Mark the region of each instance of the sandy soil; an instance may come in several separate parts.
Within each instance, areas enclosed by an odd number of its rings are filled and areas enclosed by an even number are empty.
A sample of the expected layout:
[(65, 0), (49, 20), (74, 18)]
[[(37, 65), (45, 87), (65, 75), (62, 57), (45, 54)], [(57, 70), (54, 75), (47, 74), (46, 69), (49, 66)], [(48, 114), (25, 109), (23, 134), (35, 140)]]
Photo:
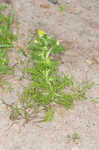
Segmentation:
[[(35, 29), (42, 29), (49, 33), (54, 33), (57, 39), (62, 41), (66, 45), (67, 51), (60, 58), (62, 62), (58, 71), (62, 71), (66, 73), (70, 73), (77, 79), (81, 80), (87, 77), (90, 81), (94, 81), (96, 84), (87, 94), (86, 100), (82, 102), (77, 102), (74, 109), (67, 111), (60, 107), (57, 107), (57, 111), (55, 117), (53, 121), (49, 123), (39, 123), (32, 121), (27, 124), (23, 125), (23, 120), (19, 121), (12, 122), (9, 118), (9, 110), (1, 101), (3, 97), (8, 103), (12, 103), (18, 100), (18, 92), (22, 92), (22, 87), (26, 85), (29, 82), (26, 80), (19, 81), (19, 77), (21, 76), (21, 67), (17, 65), (15, 75), (8, 77), (7, 80), (11, 85), (15, 89), (11, 92), (10, 92), (1, 88), (0, 91), (0, 150), (99, 150), (99, 86), (99, 0), (60, 0), (59, 4), (55, 5), (51, 3), (46, 0), (14, 0), (13, 4), (19, 32), (20, 34), (18, 43), (21, 47), (25, 47), (26, 42), (31, 34)], [(14, 64), (18, 61), (20, 61), (20, 58), (24, 60), (18, 52), (16, 48), (9, 53), (9, 55), (11, 64)], [(80, 139), (74, 140), (72, 136), (74, 133), (78, 133)], [(59, 10), (59, 5), (65, 6), (65, 10), (61, 12)], [(90, 101), (94, 98), (98, 100), (97, 104)], [(49, 6), (46, 8), (39, 7), (43, 5)]]

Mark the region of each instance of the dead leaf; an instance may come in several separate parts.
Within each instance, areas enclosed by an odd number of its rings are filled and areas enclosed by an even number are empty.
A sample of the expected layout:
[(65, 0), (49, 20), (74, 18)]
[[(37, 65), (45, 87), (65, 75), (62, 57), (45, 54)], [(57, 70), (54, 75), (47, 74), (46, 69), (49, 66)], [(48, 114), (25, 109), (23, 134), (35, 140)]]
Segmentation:
[(51, 12), (46, 11), (44, 12), (46, 16), (51, 16)]
[(4, 2), (8, 4), (12, 3), (11, 2), (11, 0), (0, 0), (0, 2)]
[(23, 12), (24, 10), (24, 8), (19, 8), (18, 11)]
[(7, 111), (8, 110), (6, 106), (7, 105), (1, 104), (0, 103), (1, 107), (0, 105), (0, 111)]
[(50, 5), (48, 4), (40, 4), (41, 9), (42, 8), (46, 8), (44, 9), (48, 8), (46, 9), (50, 8)]
[(66, 44), (66, 48), (69, 49), (73, 48), (73, 41), (67, 41)]
[(94, 63), (99, 64), (99, 58), (97, 58), (93, 56), (93, 58), (92, 58), (94, 62)]
[(76, 14), (76, 8), (71, 8), (69, 11), (70, 14)]
[(93, 62), (91, 60), (86, 60), (86, 61), (90, 66)]
[(24, 61), (22, 60), (20, 60), (20, 64), (24, 64)]

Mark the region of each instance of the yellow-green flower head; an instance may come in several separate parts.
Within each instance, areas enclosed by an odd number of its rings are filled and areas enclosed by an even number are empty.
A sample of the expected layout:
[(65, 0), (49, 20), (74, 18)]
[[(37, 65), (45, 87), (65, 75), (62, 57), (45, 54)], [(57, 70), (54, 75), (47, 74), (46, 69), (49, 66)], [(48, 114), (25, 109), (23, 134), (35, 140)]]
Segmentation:
[(39, 30), (38, 33), (39, 37), (40, 37), (45, 34), (47, 33), (42, 30)]
[(38, 41), (36, 40), (34, 40), (34, 43), (38, 43)]
[(58, 47), (60, 45), (59, 41), (57, 41), (56, 44)]

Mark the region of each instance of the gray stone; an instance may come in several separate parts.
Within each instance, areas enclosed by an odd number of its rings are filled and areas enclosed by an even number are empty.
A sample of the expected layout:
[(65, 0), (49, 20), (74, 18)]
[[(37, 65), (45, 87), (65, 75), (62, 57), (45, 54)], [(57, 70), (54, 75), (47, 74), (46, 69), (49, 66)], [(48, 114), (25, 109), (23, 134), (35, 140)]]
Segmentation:
[(58, 0), (47, 0), (50, 2), (54, 4), (58, 4)]

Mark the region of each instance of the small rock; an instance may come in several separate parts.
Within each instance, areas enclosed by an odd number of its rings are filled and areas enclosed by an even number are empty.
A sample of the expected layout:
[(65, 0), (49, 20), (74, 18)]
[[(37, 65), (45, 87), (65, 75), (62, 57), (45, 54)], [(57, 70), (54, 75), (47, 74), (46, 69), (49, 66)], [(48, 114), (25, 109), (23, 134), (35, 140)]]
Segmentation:
[(79, 150), (78, 147), (73, 147), (72, 150)]
[(47, 0), (50, 2), (54, 4), (58, 4), (58, 0)]

